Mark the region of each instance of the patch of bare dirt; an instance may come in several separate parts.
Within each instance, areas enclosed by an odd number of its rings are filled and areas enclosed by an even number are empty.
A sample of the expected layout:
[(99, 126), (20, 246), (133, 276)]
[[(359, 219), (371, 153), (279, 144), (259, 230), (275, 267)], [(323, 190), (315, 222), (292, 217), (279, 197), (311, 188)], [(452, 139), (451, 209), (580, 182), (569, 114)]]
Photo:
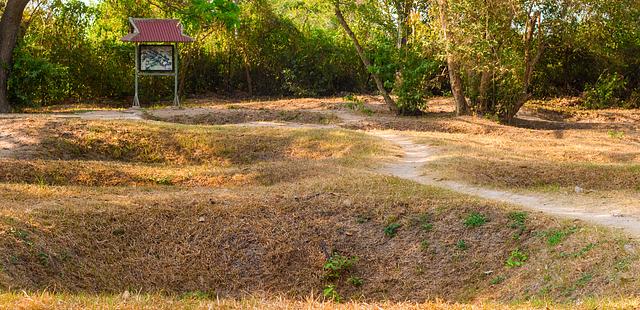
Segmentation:
[(39, 133), (42, 128), (42, 123), (36, 119), (29, 118), (21, 119), (0, 118), (0, 158), (7, 157), (12, 157), (18, 155), (23, 155), (28, 152), (36, 145), (40, 142), (40, 135)]

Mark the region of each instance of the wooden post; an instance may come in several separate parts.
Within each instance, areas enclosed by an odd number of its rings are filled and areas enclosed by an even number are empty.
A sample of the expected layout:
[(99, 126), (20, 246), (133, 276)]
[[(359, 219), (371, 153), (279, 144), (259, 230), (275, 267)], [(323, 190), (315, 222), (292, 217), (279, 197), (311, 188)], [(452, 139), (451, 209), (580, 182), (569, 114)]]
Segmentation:
[(137, 42), (135, 45), (135, 92), (133, 102), (133, 108), (140, 108), (140, 105), (138, 93), (139, 85), (138, 86), (139, 72), (139, 45)]
[(179, 59), (178, 42), (173, 45), (175, 46), (174, 51), (174, 102), (174, 106), (176, 107), (180, 107), (180, 103), (178, 91), (178, 75)]

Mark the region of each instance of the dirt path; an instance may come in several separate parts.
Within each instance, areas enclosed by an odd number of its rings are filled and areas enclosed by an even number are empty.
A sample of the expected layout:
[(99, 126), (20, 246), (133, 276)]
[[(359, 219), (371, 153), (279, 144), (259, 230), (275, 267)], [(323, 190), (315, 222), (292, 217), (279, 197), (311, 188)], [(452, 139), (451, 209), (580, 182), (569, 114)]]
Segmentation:
[[(570, 219), (577, 219), (609, 227), (622, 229), (635, 237), (640, 237), (640, 219), (632, 216), (624, 216), (610, 212), (610, 207), (606, 208), (602, 205), (609, 205), (610, 201), (581, 201), (576, 204), (573, 200), (539, 194), (519, 194), (508, 191), (484, 188), (454, 181), (444, 180), (431, 176), (423, 174), (422, 169), (423, 165), (432, 159), (434, 152), (430, 147), (413, 142), (411, 138), (397, 131), (390, 130), (384, 131), (372, 130), (367, 133), (386, 140), (401, 147), (405, 155), (396, 162), (387, 165), (380, 169), (381, 173), (417, 182), (483, 198), (517, 205), (527, 209), (543, 212), (555, 216)], [(296, 128), (337, 128), (362, 121), (365, 117), (346, 111), (331, 111), (344, 121), (340, 124), (334, 125), (301, 124), (281, 122), (254, 122), (230, 125), (234, 126), (271, 127)], [(139, 120), (143, 119), (143, 113), (138, 110), (129, 110), (125, 111), (100, 111), (69, 115), (61, 115), (61, 117), (76, 117), (84, 119), (116, 119)], [(6, 139), (12, 135), (0, 135), (0, 146), (4, 143)], [(175, 110), (175, 114), (189, 113), (184, 110)], [(10, 151), (11, 148), (4, 145), (4, 152)], [(15, 118), (21, 116), (11, 115)]]
[(571, 219), (577, 219), (609, 227), (622, 229), (635, 237), (640, 237), (640, 219), (629, 216), (624, 216), (610, 212), (608, 208), (602, 208), (606, 201), (595, 202), (582, 202), (576, 206), (571, 200), (532, 194), (519, 194), (507, 191), (490, 189), (470, 185), (459, 182), (442, 180), (428, 175), (423, 175), (421, 167), (432, 158), (433, 152), (429, 147), (417, 144), (407, 137), (391, 131), (371, 131), (370, 133), (400, 146), (406, 155), (395, 163), (390, 164), (381, 169), (383, 173), (414, 181), (423, 184), (444, 188), (462, 193), (521, 206), (528, 209), (542, 212), (559, 217)]
[[(373, 130), (368, 133), (388, 141), (401, 147), (404, 152), (404, 156), (394, 163), (389, 164), (380, 169), (381, 173), (394, 176), (423, 184), (447, 189), (457, 192), (483, 198), (517, 205), (527, 209), (543, 212), (558, 217), (570, 219), (576, 219), (604, 226), (621, 229), (636, 237), (640, 237), (640, 219), (611, 212), (609, 208), (602, 208), (609, 203), (603, 200), (589, 201), (584, 200), (576, 204), (573, 200), (547, 196), (542, 194), (520, 194), (502, 190), (490, 189), (453, 181), (445, 180), (423, 174), (422, 167), (433, 158), (434, 150), (427, 146), (414, 143), (411, 138), (404, 135), (400, 132), (390, 130), (384, 131)], [(312, 125), (266, 122), (256, 122), (238, 125), (261, 126), (275, 126), (293, 128), (340, 128), (336, 125)], [(343, 120), (342, 126), (365, 120), (360, 116), (346, 111), (335, 111), (336, 115)]]

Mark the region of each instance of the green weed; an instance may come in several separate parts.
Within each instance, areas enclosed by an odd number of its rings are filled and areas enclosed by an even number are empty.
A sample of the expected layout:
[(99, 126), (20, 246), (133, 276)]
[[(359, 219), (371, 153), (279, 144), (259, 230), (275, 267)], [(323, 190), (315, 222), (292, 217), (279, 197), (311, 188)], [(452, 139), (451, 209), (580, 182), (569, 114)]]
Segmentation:
[(491, 285), (497, 285), (503, 282), (506, 278), (502, 276), (495, 276), (490, 282)]
[(577, 227), (574, 226), (567, 229), (559, 230), (553, 230), (549, 231), (546, 233), (547, 243), (551, 246), (556, 246), (562, 242), (566, 237), (577, 231)]
[(487, 222), (487, 218), (482, 214), (477, 212), (472, 212), (466, 219), (463, 224), (467, 227), (473, 228), (478, 227), (483, 225)]
[(384, 233), (387, 237), (392, 238), (396, 236), (398, 230), (402, 225), (398, 223), (391, 223), (384, 228)]
[(211, 299), (216, 296), (211, 296), (213, 295), (207, 292), (203, 291), (196, 290), (198, 291), (192, 291), (183, 293), (180, 297), (180, 299), (202, 300)]
[(463, 251), (468, 249), (468, 245), (466, 244), (465, 240), (461, 240), (463, 239), (459, 240), (456, 244), (456, 246), (459, 250), (463, 250)]
[(515, 249), (517, 250), (512, 251), (509, 257), (506, 262), (506, 266), (513, 268), (514, 267), (519, 267), (523, 266), (526, 261), (527, 261), (528, 257), (525, 253), (521, 252), (519, 249)]
[(337, 291), (336, 287), (333, 283), (329, 285), (325, 286), (323, 290), (323, 296), (328, 299), (337, 302), (341, 302), (342, 298)]
[(432, 230), (433, 226), (433, 224), (431, 223), (429, 214), (425, 213), (425, 214), (420, 215), (419, 220), (418, 218), (419, 222), (420, 228), (425, 231), (429, 231)]
[(428, 250), (430, 245), (430, 243), (426, 240), (422, 240), (420, 243), (420, 248), (423, 252)]
[(589, 273), (585, 273), (577, 280), (576, 285), (576, 286), (581, 287), (585, 285), (592, 280), (593, 276), (593, 275)]
[(361, 224), (363, 224), (370, 221), (371, 219), (371, 217), (367, 215), (358, 215), (356, 219), (356, 223)]
[(343, 256), (336, 252), (327, 260), (323, 266), (323, 268), (327, 274), (326, 273), (326, 278), (331, 279), (336, 279), (340, 277), (344, 271), (346, 271), (354, 266), (358, 259), (358, 258), (354, 256), (350, 257)]
[(513, 212), (510, 212), (508, 215), (509, 219), (511, 220), (510, 227), (516, 229), (523, 230), (527, 227), (525, 223), (528, 216), (529, 215), (525, 212), (517, 211)]
[(348, 283), (356, 287), (359, 287), (363, 285), (364, 281), (363, 279), (355, 276), (352, 276), (347, 279), (347, 283)]
[(575, 258), (580, 257), (584, 255), (596, 246), (595, 245), (594, 243), (589, 243), (588, 245), (582, 248), (578, 251), (573, 253), (564, 253), (564, 252), (559, 255), (562, 257), (571, 257)]

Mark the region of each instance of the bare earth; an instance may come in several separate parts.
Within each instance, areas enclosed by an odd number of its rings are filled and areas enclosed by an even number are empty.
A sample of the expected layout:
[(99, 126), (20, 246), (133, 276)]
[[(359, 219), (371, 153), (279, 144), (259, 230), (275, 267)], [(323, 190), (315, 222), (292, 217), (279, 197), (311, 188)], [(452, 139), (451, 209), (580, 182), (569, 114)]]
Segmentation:
[[(616, 199), (588, 196), (562, 195), (543, 193), (522, 193), (473, 185), (462, 182), (443, 179), (434, 174), (424, 172), (423, 166), (431, 161), (437, 152), (436, 148), (416, 143), (412, 135), (401, 130), (368, 130), (362, 123), (372, 120), (372, 116), (367, 117), (349, 110), (339, 109), (339, 99), (325, 100), (291, 100), (250, 103), (229, 104), (210, 107), (192, 107), (188, 108), (151, 110), (97, 111), (73, 114), (49, 114), (48, 117), (76, 117), (84, 119), (113, 119), (140, 120), (146, 117), (161, 119), (186, 118), (216, 113), (221, 114), (238, 115), (238, 110), (242, 111), (241, 116), (250, 122), (224, 122), (224, 124), (231, 123), (235, 126), (256, 126), (302, 128), (356, 128), (396, 144), (402, 148), (404, 155), (395, 162), (386, 165), (380, 169), (381, 173), (390, 175), (424, 184), (443, 188), (462, 193), (521, 206), (525, 208), (568, 219), (576, 219), (613, 228), (620, 228), (634, 237), (640, 237), (640, 206), (635, 201), (623, 198)], [(28, 120), (42, 115), (28, 114), (24, 115), (10, 115), (0, 117), (0, 158), (10, 156), (17, 150), (27, 148), (37, 142), (37, 136), (25, 129)], [(311, 121), (306, 124), (291, 121), (281, 122), (272, 120), (266, 121), (254, 121), (253, 111), (266, 109), (306, 111), (304, 113), (321, 113), (335, 117), (338, 121), (325, 124)], [(431, 107), (433, 113), (450, 113), (451, 109), (446, 100), (432, 102)], [(523, 119), (537, 120), (530, 112), (523, 115)], [(373, 118), (387, 118), (392, 117), (381, 112)], [(371, 105), (376, 112), (384, 110), (380, 105)], [(304, 114), (301, 120), (309, 120), (309, 116)], [(373, 100), (365, 97), (366, 102)]]

